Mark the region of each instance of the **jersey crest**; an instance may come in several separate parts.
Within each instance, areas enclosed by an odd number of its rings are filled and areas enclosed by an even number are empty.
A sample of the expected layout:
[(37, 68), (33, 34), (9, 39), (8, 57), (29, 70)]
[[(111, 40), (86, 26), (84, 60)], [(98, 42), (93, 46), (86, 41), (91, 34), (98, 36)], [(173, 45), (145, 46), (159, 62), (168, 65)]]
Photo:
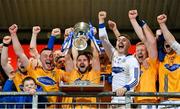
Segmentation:
[(173, 71), (177, 70), (180, 66), (180, 64), (174, 64), (170, 66), (169, 64), (166, 64), (164, 65), (166, 69), (172, 72)]
[(43, 84), (48, 85), (55, 85), (57, 83), (55, 81), (47, 76), (43, 76), (45, 77), (41, 77), (37, 78), (38, 81)]

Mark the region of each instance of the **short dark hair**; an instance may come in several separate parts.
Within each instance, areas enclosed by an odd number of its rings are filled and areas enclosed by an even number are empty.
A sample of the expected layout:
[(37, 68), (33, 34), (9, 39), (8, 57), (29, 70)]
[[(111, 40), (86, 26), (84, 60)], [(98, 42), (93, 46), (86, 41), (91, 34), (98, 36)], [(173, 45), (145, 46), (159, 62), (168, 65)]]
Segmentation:
[(22, 81), (23, 86), (25, 82), (26, 81), (33, 80), (35, 84), (36, 84), (36, 83), (35, 79), (29, 76), (27, 77), (25, 77)]
[(120, 36), (118, 37), (124, 36), (125, 37), (130, 41), (132, 39), (129, 35), (125, 34), (120, 34)]
[(142, 45), (146, 45), (142, 42), (139, 42), (135, 45), (137, 46)]
[(48, 48), (43, 48), (40, 52), (40, 54), (44, 51), (46, 50), (53, 51), (52, 49)]
[(92, 53), (90, 52), (80, 52), (77, 57), (78, 60), (79, 56), (83, 55), (88, 59), (89, 63), (92, 57)]

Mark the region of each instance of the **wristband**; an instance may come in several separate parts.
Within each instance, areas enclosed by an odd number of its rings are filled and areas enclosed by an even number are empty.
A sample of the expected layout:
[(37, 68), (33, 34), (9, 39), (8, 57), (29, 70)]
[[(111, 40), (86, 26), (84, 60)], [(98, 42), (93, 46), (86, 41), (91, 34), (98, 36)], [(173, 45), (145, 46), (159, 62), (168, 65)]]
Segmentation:
[(102, 22), (100, 25), (99, 23), (99, 28), (104, 28), (105, 26), (104, 22), (103, 24)]
[(162, 33), (161, 35), (159, 35), (158, 39), (159, 41), (163, 41), (164, 42), (165, 41), (164, 36)]
[(124, 88), (128, 89), (126, 90), (129, 91), (130, 90), (130, 86), (129, 85), (125, 85)]
[(51, 35), (48, 41), (48, 43), (47, 47), (52, 50), (53, 50), (56, 37)]
[(136, 18), (138, 24), (142, 27), (147, 23), (143, 20), (140, 20), (138, 15)]

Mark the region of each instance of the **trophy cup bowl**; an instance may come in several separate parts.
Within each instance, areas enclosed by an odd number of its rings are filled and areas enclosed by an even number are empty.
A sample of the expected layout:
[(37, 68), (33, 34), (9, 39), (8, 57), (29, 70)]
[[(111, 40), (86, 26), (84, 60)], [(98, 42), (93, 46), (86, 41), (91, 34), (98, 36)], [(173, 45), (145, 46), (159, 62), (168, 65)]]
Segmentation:
[(76, 49), (81, 51), (82, 50), (83, 50), (87, 48), (87, 40), (89, 39), (88, 36), (88, 32), (90, 31), (90, 27), (87, 23), (83, 22), (81, 22), (77, 23), (74, 27), (73, 43), (73, 45)]

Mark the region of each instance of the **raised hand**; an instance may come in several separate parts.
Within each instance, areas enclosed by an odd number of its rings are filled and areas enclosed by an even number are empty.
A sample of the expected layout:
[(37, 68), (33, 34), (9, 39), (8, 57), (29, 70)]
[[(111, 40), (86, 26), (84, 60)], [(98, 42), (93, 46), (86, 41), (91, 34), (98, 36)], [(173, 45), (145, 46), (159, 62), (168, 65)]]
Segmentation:
[(3, 43), (7, 45), (9, 45), (11, 41), (11, 37), (9, 36), (5, 36), (3, 39)]
[(15, 24), (14, 24), (10, 26), (9, 29), (10, 34), (16, 34), (17, 30), (18, 30), (18, 26)]
[(32, 31), (34, 35), (35, 34), (38, 34), (41, 30), (42, 29), (38, 26), (34, 26)]
[(74, 31), (74, 28), (70, 27), (70, 28), (65, 29), (64, 37), (65, 39), (68, 35), (69, 37), (70, 32)]
[(130, 20), (131, 19), (137, 19), (135, 18), (139, 15), (138, 14), (137, 10), (130, 10), (128, 14)]
[(109, 27), (112, 31), (117, 29), (116, 23), (114, 21), (110, 20), (108, 22)]
[(52, 30), (51, 34), (52, 36), (56, 36), (61, 34), (61, 32), (60, 28), (56, 28)]
[(164, 14), (162, 14), (158, 16), (157, 19), (157, 20), (159, 24), (166, 23), (167, 19), (167, 16)]
[(100, 11), (98, 15), (99, 21), (100, 23), (104, 23), (104, 19), (106, 18), (106, 12), (104, 11)]

